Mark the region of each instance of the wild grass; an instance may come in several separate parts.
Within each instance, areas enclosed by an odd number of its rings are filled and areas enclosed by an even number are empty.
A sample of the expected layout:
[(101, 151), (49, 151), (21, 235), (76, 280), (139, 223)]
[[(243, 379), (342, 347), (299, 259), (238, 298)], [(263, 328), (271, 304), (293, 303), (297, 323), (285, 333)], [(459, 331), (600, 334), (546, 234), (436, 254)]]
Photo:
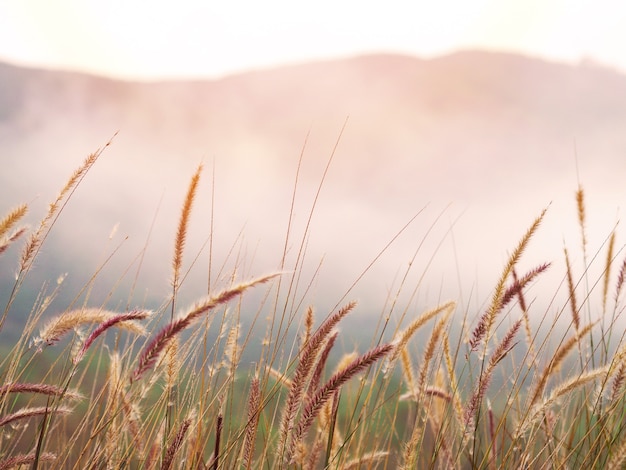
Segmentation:
[[(555, 312), (534, 312), (545, 317), (539, 330), (529, 321), (535, 304), (527, 301), (525, 291), (553, 267), (546, 259), (520, 275), (520, 261), (551, 211), (542, 210), (511, 252), (484, 311), (473, 311), (453, 298), (419, 312), (391, 331), (390, 306), (381, 305), (379, 326), (373, 327), (369, 344), (331, 361), (341, 336), (338, 325), (360, 306), (351, 300), (316, 319), (313, 306), (302, 308), (296, 299), (313, 205), (294, 266), (287, 265), (286, 251), (291, 244), (292, 205), (283, 253), (273, 271), (242, 281), (235, 271), (221, 287), (210, 284), (211, 292), (187, 308), (180, 308), (179, 290), (184, 281), (184, 253), (202, 167), (192, 176), (173, 237), (174, 243), (170, 297), (156, 312), (140, 307), (121, 312), (97, 306), (72, 306), (49, 318), (50, 295), (34, 296), (29, 313), (17, 308), (16, 297), (29, 295), (22, 287), (45, 240), (77, 186), (101, 156), (102, 150), (91, 155), (70, 178), (34, 232), (25, 241), (14, 285), (9, 287), (0, 322), (0, 335), (8, 315), (28, 317), (18, 342), (3, 347), (8, 352), (0, 361), (0, 468), (109, 469), (327, 468), (332, 469), (453, 468), (622, 468), (626, 460), (626, 353), (622, 317), (626, 259), (619, 262), (615, 229), (598, 251), (607, 250), (599, 278), (591, 279), (584, 193), (579, 186), (575, 199), (584, 263), (583, 272), (575, 272), (567, 247), (563, 254), (567, 304)], [(255, 291), (254, 323), (269, 310), (268, 326), (258, 356), (252, 365), (240, 361), (251, 342), (251, 333), (242, 328), (243, 299), (251, 291)], [(0, 220), (0, 256), (15, 248), (28, 230), (21, 223), (30, 208), (20, 204)], [(302, 324), (294, 342), (287, 333)]]

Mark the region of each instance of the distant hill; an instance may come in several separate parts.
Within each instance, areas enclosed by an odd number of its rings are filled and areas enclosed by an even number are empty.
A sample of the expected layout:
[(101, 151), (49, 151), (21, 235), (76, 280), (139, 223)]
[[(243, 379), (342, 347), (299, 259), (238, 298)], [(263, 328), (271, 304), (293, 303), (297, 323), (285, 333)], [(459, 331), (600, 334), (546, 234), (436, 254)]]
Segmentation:
[[(552, 202), (544, 233), (528, 263), (562, 259), (563, 240), (576, 249), (579, 245), (573, 196), (579, 176), (588, 196), (590, 243), (600, 244), (618, 218), (618, 208), (626, 203), (626, 76), (594, 65), (568, 66), (511, 54), (466, 51), (430, 60), (394, 55), (375, 55), (254, 71), (218, 80), (132, 83), (73, 73), (20, 68), (0, 63), (0, 212), (22, 201), (32, 202), (34, 222), (80, 160), (120, 132), (76, 193), (50, 239), (39, 264), (40, 282), (69, 271), (66, 295), (72, 297), (125, 235), (131, 236), (99, 277), (92, 295), (100, 300), (145, 244), (156, 209), (160, 209), (139, 280), (138, 299), (167, 297), (171, 252), (179, 208), (191, 173), (204, 160), (203, 191), (192, 221), (187, 265), (209, 236), (212, 168), (215, 164), (214, 279), (234, 243), (236, 248), (221, 276), (227, 280), (238, 253), (240, 277), (276, 270), (284, 242), (298, 158), (305, 145), (289, 257), (294, 260), (320, 178), (343, 124), (348, 119), (313, 216), (306, 263), (311, 273), (324, 255), (322, 273), (305, 302), (333, 305), (389, 240), (419, 209), (426, 209), (348, 297), (366, 299), (365, 311), (380, 312), (421, 242), (426, 237), (414, 264), (409, 293), (428, 269), (415, 302), (430, 305), (443, 296), (462, 296), (479, 304), (488, 293), (507, 253), (542, 209)], [(196, 264), (189, 298), (205, 291), (208, 260), (205, 253)], [(109, 243), (110, 229), (119, 222), (119, 234)], [(3, 279), (9, 279), (15, 268), (3, 266)]]

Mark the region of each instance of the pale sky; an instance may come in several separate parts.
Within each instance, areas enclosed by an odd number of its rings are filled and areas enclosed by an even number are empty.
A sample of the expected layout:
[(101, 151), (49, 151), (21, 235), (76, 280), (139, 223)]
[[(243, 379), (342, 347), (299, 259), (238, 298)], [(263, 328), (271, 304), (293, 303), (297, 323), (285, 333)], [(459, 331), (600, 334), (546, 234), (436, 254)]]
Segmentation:
[(626, 0), (436, 0), (420, 1), (317, 0), (313, 3), (290, 0), (229, 1), (173, 0), (0, 0), (0, 60), (17, 64), (84, 71), (118, 78), (147, 79), (194, 77), (218, 77), (242, 71), (316, 59), (343, 57), (374, 52), (395, 52), (427, 58), (467, 48), (519, 52), (552, 60), (575, 63), (585, 58), (626, 71)]

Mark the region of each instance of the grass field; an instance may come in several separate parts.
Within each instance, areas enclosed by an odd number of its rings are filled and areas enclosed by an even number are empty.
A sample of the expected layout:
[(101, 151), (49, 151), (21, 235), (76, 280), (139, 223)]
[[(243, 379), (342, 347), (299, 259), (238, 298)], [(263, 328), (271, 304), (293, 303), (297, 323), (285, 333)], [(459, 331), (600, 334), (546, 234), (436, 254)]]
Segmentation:
[[(41, 248), (73, 192), (101, 155), (102, 149), (88, 157), (67, 182), (39, 225), (29, 231), (21, 224), (29, 208), (26, 204), (9, 210), (0, 221), (0, 251), (21, 250), (16, 278), (1, 301), (0, 335), (12, 315), (28, 316), (22, 334), (10, 344), (3, 340), (0, 364), (0, 468), (138, 469), (296, 468), (300, 469), (487, 468), (623, 468), (626, 461), (625, 400), (626, 357), (622, 313), (626, 260), (621, 260), (614, 230), (602, 247), (588, 247), (584, 192), (579, 186), (575, 200), (581, 237), (579, 248), (586, 269), (575, 273), (567, 250), (553, 256), (565, 258), (566, 305), (554, 315), (546, 310), (540, 330), (531, 325), (529, 313), (535, 306), (524, 297), (529, 286), (541, 283), (543, 274), (552, 268), (547, 261), (521, 273), (518, 267), (527, 247), (540, 235), (542, 222), (551, 212), (542, 211), (517, 241), (512, 241), (510, 255), (492, 289), (488, 306), (477, 312), (451, 298), (412, 317), (404, 315), (403, 329), (390, 321), (389, 308), (383, 308), (369, 338), (351, 353), (339, 350), (340, 324), (360, 306), (350, 301), (331, 312), (317, 313), (313, 307), (296, 305), (293, 288), (301, 272), (302, 264), (286, 265), (286, 250), (277, 260), (276, 271), (241, 280), (234, 271), (227, 285), (219, 286), (192, 305), (182, 305), (178, 293), (185, 279), (185, 242), (203, 167), (199, 167), (191, 179), (178, 221), (172, 221), (171, 295), (158, 310), (109, 311), (106, 306), (73, 303), (52, 319), (46, 311), (63, 281), (59, 280), (26, 301), (22, 290)], [(251, 329), (244, 329), (240, 320), (245, 311), (263, 333), (260, 348), (252, 348)], [(298, 259), (306, 252), (306, 234), (301, 242), (289, 240), (289, 230), (285, 239), (299, 247)]]

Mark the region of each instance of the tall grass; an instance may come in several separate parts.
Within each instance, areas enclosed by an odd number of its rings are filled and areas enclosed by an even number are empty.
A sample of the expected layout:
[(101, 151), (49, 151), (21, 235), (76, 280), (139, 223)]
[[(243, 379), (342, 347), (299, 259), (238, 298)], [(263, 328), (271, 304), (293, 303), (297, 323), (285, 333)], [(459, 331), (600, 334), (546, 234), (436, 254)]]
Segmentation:
[[(584, 193), (579, 187), (575, 198), (584, 262), (583, 272), (574, 272), (567, 248), (564, 253), (567, 307), (548, 317), (536, 331), (529, 320), (534, 304), (526, 300), (525, 291), (553, 267), (543, 259), (527, 272), (520, 272), (520, 261), (551, 212), (543, 210), (516, 244), (494, 286), (489, 304), (483, 312), (475, 312), (451, 299), (427, 310), (391, 331), (389, 312), (381, 306), (380, 322), (364, 350), (347, 352), (338, 360), (330, 360), (340, 337), (339, 324), (359, 306), (350, 301), (317, 319), (312, 306), (301, 311), (295, 296), (306, 251), (307, 225), (295, 266), (288, 266), (285, 254), (291, 243), (291, 213), (283, 255), (274, 271), (243, 281), (233, 272), (228, 284), (216, 287), (209, 282), (212, 292), (185, 309), (177, 296), (182, 282), (186, 239), (202, 168), (192, 176), (173, 237), (172, 290), (168, 302), (155, 312), (142, 308), (123, 311), (71, 306), (54, 318), (46, 318), (52, 294), (33, 298), (23, 333), (0, 361), (0, 468), (136, 469), (299, 468), (305, 469), (398, 468), (622, 468), (626, 462), (625, 398), (626, 352), (621, 328), (626, 260), (618, 261), (615, 230), (608, 239), (602, 272), (598, 279), (590, 278)], [(30, 295), (22, 288), (43, 243), (76, 188), (101, 155), (101, 150), (90, 156), (70, 178), (39, 225), (24, 243), (15, 282), (3, 300), (0, 334), (8, 315), (28, 315), (16, 307), (16, 297)], [(252, 336), (241, 327), (242, 297), (252, 290), (260, 292), (254, 323), (268, 310), (271, 315), (257, 360), (252, 366), (240, 363)], [(29, 206), (20, 205), (0, 220), (0, 255), (14, 248), (27, 234), (23, 221)], [(287, 333), (302, 315), (302, 327), (294, 343)], [(597, 306), (591, 291), (602, 288)]]

